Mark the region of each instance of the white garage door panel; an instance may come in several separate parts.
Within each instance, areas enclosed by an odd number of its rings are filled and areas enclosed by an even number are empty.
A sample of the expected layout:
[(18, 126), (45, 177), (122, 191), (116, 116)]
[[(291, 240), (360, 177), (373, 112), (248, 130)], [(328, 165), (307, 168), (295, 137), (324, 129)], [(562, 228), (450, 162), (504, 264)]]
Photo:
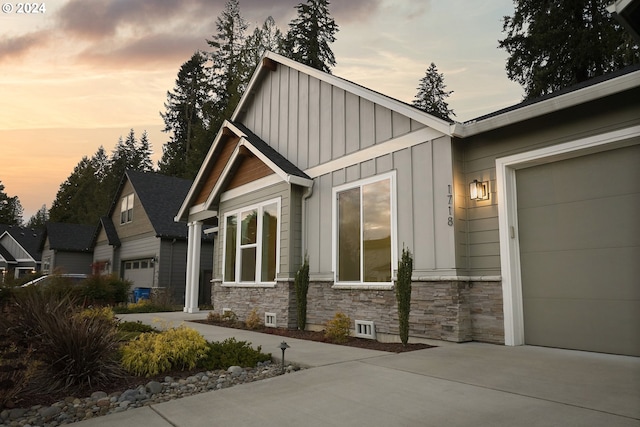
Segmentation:
[(640, 145), (627, 147), (516, 170), (519, 240), (524, 319), (524, 341), (528, 344), (640, 356)]
[(134, 287), (144, 287), (149, 288), (153, 287), (154, 280), (154, 266), (150, 259), (144, 259), (142, 260), (132, 260), (124, 262), (124, 278), (132, 282)]

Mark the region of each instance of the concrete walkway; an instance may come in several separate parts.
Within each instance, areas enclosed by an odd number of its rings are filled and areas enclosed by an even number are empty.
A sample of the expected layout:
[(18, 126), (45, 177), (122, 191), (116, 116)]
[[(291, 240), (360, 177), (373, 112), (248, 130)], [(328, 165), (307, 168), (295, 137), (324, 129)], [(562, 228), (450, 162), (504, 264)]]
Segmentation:
[[(285, 355), (286, 361), (313, 368), (286, 375), (80, 422), (78, 427), (117, 426), (129, 427), (150, 426), (168, 427), (215, 426), (448, 426), (640, 426), (640, 358), (525, 346), (509, 347), (476, 343), (456, 344), (442, 343), (438, 348), (395, 354), (292, 339), (285, 339), (290, 346)], [(231, 336), (262, 346), (262, 350), (279, 357), (282, 337), (192, 323), (187, 323), (210, 340), (222, 340)], [(139, 320), (150, 324), (155, 317), (172, 322), (175, 327), (184, 319), (203, 318), (206, 314), (167, 313), (163, 314), (121, 316), (127, 320)]]

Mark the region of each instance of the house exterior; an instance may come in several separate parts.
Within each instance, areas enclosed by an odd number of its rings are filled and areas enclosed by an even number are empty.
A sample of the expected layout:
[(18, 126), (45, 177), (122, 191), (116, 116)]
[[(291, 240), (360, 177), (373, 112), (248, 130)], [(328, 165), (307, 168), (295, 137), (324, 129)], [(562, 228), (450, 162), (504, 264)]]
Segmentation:
[(93, 257), (92, 247), (92, 243), (96, 228), (95, 226), (79, 224), (56, 223), (48, 222), (45, 227), (40, 246), (42, 265), (41, 271), (45, 274), (50, 274), (56, 272), (75, 274), (91, 274)]
[[(187, 263), (187, 228), (185, 224), (174, 223), (173, 218), (193, 181), (147, 172), (127, 171), (124, 175), (113, 203), (107, 216), (102, 217), (93, 239), (93, 267), (95, 272), (105, 274), (114, 273), (125, 279), (132, 281), (134, 287), (151, 288), (153, 293), (164, 293), (177, 303), (184, 303), (185, 283), (185, 267)], [(199, 272), (202, 280), (210, 280), (212, 264), (213, 240), (201, 233), (202, 257), (199, 261)], [(210, 294), (207, 287), (202, 287), (203, 294), (200, 298), (206, 303), (210, 302)]]
[[(414, 261), (410, 331), (412, 337), (461, 342), (472, 340), (509, 345), (532, 344), (640, 356), (640, 269), (640, 230), (637, 220), (640, 209), (640, 70), (630, 69), (548, 97), (521, 104), (466, 123), (449, 123), (368, 89), (267, 52), (232, 117), (223, 124), (175, 219), (186, 222), (195, 237), (210, 224), (218, 224), (212, 284), (214, 310), (232, 309), (241, 319), (256, 307), (273, 326), (296, 327), (294, 276), (306, 254), (311, 269), (306, 321), (310, 329), (319, 329), (340, 310), (353, 320), (353, 334), (387, 340), (399, 339), (394, 283), (399, 255), (405, 246), (412, 252)], [(185, 312), (198, 311), (193, 295), (198, 293), (197, 261), (200, 249), (196, 240), (188, 251)]]
[(0, 283), (4, 283), (6, 278), (10, 276), (17, 279), (40, 270), (41, 264), (41, 254), (39, 248), (42, 233), (42, 229), (34, 229), (9, 225), (0, 224)]

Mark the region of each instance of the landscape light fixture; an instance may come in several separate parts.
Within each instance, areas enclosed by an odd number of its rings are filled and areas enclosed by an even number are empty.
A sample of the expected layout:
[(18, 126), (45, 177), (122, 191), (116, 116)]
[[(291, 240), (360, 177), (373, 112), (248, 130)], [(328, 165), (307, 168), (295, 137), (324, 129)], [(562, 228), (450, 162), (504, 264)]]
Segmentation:
[(471, 200), (489, 200), (489, 182), (487, 181), (480, 182), (480, 181), (475, 180), (470, 183), (470, 196)]
[(279, 346), (279, 347), (282, 351), (282, 365), (281, 372), (284, 373), (285, 359), (285, 350), (291, 347), (284, 341), (283, 340)]

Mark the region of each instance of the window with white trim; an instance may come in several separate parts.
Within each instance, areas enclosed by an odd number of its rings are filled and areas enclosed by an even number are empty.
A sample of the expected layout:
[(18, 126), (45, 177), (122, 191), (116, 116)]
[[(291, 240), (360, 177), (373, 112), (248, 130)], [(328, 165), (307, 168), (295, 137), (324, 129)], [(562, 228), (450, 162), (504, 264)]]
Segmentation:
[(261, 204), (245, 208), (225, 214), (224, 224), (225, 230), (225, 238), (223, 256), (223, 282), (228, 283), (274, 283), (278, 270), (280, 201), (278, 199), (265, 202)]
[(392, 284), (393, 248), (395, 236), (394, 225), (394, 174), (391, 173), (334, 188), (334, 270), (336, 283), (371, 284)]
[(131, 222), (133, 218), (133, 209), (134, 197), (133, 193), (129, 195), (124, 197), (123, 197), (121, 201), (121, 205), (120, 224), (125, 224)]

